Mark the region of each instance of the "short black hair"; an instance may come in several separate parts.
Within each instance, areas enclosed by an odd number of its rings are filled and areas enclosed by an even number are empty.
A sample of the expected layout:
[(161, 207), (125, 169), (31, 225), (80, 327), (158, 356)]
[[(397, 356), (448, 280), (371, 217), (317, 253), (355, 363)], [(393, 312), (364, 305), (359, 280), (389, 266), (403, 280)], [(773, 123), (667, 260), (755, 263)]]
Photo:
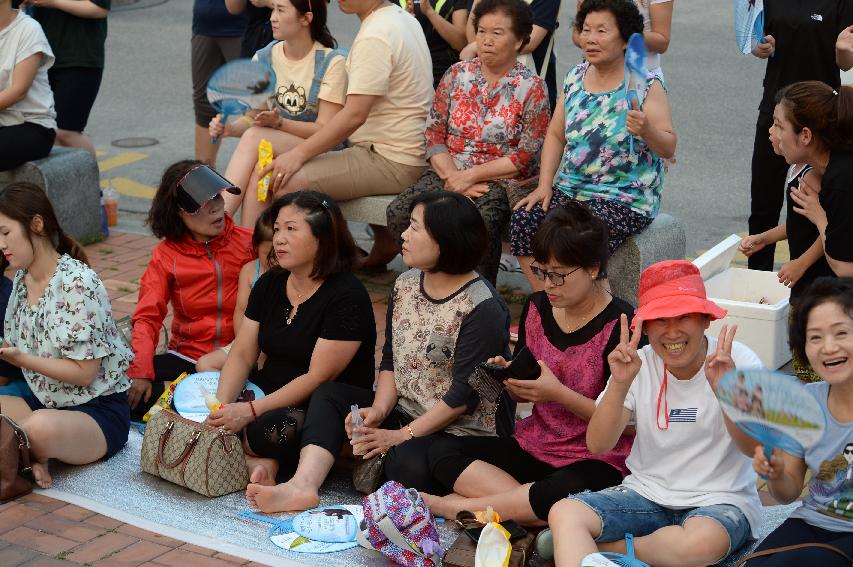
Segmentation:
[(160, 183), (152, 202), (146, 222), (150, 227), (155, 237), (178, 242), (190, 233), (180, 215), (180, 208), (178, 198), (178, 185), (185, 175), (197, 167), (206, 164), (197, 160), (181, 160), (167, 167), (162, 175)]
[(626, 43), (632, 34), (637, 33), (642, 34), (644, 29), (643, 18), (634, 2), (630, 0), (584, 0), (577, 12), (575, 23), (576, 30), (581, 33), (587, 14), (594, 12), (608, 11), (613, 14), (621, 37)]
[(529, 43), (533, 24), (532, 12), (528, 3), (523, 0), (481, 0), (474, 9), (473, 14), (473, 26), (476, 31), (481, 18), (486, 15), (498, 12), (504, 13), (511, 21), (511, 28), (513, 33), (517, 38), (522, 40), (520, 49)]
[(452, 274), (462, 274), (475, 270), (485, 253), (488, 239), (485, 224), (479, 211), (470, 199), (460, 194), (447, 191), (422, 193), (411, 202), (410, 214), (418, 204), (423, 206), (423, 223), (426, 230), (439, 246), (439, 257), (435, 265), (428, 271)]
[[(334, 273), (351, 271), (356, 256), (357, 250), (353, 237), (338, 205), (329, 195), (315, 191), (300, 191), (286, 194), (272, 202), (268, 213), (273, 224), (282, 208), (292, 205), (297, 207), (305, 212), (305, 219), (309, 226), (313, 235), (318, 241), (318, 248), (310, 278), (315, 279), (324, 279)], [(272, 269), (282, 269), (274, 265)]]
[(789, 346), (799, 359), (804, 362), (808, 360), (805, 348), (807, 338), (806, 333), (810, 312), (819, 305), (832, 302), (837, 303), (848, 316), (853, 317), (853, 278), (821, 277), (808, 286), (793, 308), (793, 316), (790, 321), (789, 328)]
[(599, 279), (605, 277), (609, 255), (608, 245), (609, 235), (607, 227), (603, 221), (598, 218), (581, 202), (570, 200), (564, 205), (553, 209), (549, 212), (532, 240), (532, 248), (533, 258), (540, 263), (548, 263), (552, 258), (564, 266), (579, 266), (586, 269), (597, 267)]

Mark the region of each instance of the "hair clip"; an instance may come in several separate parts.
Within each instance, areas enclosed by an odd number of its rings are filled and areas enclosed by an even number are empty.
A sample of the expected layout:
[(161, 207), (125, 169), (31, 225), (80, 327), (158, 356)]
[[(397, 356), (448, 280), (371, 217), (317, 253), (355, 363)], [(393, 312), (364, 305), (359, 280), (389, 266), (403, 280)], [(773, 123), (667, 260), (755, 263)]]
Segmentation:
[(837, 96), (838, 94), (837, 90), (833, 89), (832, 92), (834, 96)]
[(321, 201), (321, 205), (324, 209), (329, 210), (330, 208), (330, 206), (327, 200), (325, 199), (324, 199)]

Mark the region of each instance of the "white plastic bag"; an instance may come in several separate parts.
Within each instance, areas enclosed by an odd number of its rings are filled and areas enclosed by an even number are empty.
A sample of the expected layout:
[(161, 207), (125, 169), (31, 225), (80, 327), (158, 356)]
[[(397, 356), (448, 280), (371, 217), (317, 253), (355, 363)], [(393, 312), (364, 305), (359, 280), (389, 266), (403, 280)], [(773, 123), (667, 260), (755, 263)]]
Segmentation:
[(490, 522), (483, 529), (479, 538), (475, 558), (475, 567), (507, 567), (512, 550), (509, 539), (509, 533), (501, 526), (494, 522)]

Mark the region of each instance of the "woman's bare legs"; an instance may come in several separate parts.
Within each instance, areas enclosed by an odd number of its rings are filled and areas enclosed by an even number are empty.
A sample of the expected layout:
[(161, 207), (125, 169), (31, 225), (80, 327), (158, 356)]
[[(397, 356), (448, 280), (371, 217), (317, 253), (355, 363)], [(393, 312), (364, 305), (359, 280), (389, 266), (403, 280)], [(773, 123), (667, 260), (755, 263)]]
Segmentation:
[(334, 463), (335, 456), (325, 449), (316, 445), (307, 445), (301, 449), (298, 467), (293, 477), (285, 483), (274, 486), (265, 486), (255, 483), (249, 484), (246, 493), (247, 500), (256, 508), (266, 513), (289, 511), (301, 511), (316, 507), (319, 503), (319, 489), (326, 478)]
[(242, 444), (246, 459), (246, 464), (249, 474), (249, 482), (261, 485), (270, 486), (274, 486), (276, 477), (279, 467), (278, 461), (272, 458), (260, 457), (254, 453), (248, 443), (244, 429)]
[(9, 396), (0, 396), (0, 406), (3, 412), (17, 422), (25, 431), (30, 441), (31, 448), (30, 452), (35, 480), (40, 487), (49, 488), (53, 482), (48, 470), (48, 459), (55, 458), (66, 463), (74, 465), (87, 464), (95, 461), (106, 455), (107, 443), (101, 428), (93, 418), (83, 412), (67, 410), (45, 409), (32, 411), (23, 399)]
[(253, 229), (258, 219), (265, 209), (269, 207), (271, 194), (268, 194), (268, 201), (258, 201), (257, 197), (258, 169), (256, 164), (250, 176), (248, 187), (245, 191), (246, 194), (243, 201), (243, 205), (240, 216), (240, 226)]
[(258, 146), (261, 139), (267, 139), (272, 143), (274, 156), (288, 151), (305, 140), (301, 138), (272, 128), (252, 126), (241, 136), (240, 140), (224, 173), (225, 178), (244, 190), (239, 196), (224, 192), (226, 212), (233, 217), (242, 202), (245, 195), (253, 193), (246, 190), (251, 188), (250, 177), (257, 164), (258, 154)]

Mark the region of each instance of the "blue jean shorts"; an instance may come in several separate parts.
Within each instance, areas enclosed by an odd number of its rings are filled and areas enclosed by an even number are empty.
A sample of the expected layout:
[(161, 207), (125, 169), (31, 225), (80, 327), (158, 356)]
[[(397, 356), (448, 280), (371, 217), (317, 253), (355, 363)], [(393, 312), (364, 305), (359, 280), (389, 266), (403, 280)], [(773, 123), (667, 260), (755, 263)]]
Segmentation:
[(630, 533), (637, 537), (645, 536), (665, 526), (682, 525), (691, 517), (704, 517), (712, 519), (722, 526), (729, 536), (729, 547), (724, 557), (741, 547), (747, 540), (751, 539), (751, 527), (746, 517), (738, 507), (730, 504), (718, 504), (694, 508), (680, 509), (667, 508), (647, 499), (631, 489), (621, 485), (596, 492), (587, 491), (568, 497), (584, 503), (598, 515), (602, 525), (602, 532), (595, 540), (599, 542), (610, 542), (624, 539), (626, 533)]

